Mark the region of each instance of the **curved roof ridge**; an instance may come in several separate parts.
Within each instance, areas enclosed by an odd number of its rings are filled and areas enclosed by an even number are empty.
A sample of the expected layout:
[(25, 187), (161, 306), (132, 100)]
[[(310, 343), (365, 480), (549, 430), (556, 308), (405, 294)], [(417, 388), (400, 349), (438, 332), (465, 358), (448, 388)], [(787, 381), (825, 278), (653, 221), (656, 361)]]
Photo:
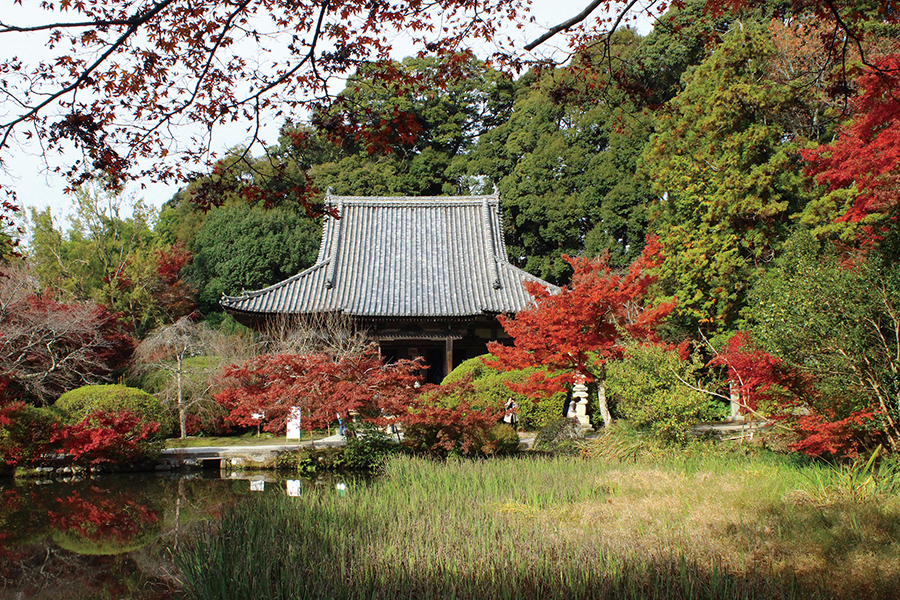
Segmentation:
[(370, 205), (385, 204), (400, 205), (407, 204), (421, 206), (438, 206), (468, 204), (481, 204), (485, 202), (492, 204), (499, 204), (499, 197), (495, 195), (457, 196), (335, 196), (326, 197), (326, 203), (333, 205), (339, 202), (350, 203), (356, 205)]
[(511, 271), (516, 274), (522, 276), (527, 280), (539, 283), (545, 286), (553, 293), (559, 292), (561, 288), (555, 285), (543, 280), (539, 277), (532, 274), (514, 265), (507, 260), (498, 261), (500, 268)]
[(299, 279), (328, 265), (331, 261), (327, 258), (326, 260), (318, 262), (304, 270), (286, 279), (261, 289), (252, 291), (242, 290), (241, 294), (236, 296), (230, 296), (224, 293), (222, 297), (222, 302), (228, 301), (233, 302), (257, 297), (271, 291), (290, 284)]

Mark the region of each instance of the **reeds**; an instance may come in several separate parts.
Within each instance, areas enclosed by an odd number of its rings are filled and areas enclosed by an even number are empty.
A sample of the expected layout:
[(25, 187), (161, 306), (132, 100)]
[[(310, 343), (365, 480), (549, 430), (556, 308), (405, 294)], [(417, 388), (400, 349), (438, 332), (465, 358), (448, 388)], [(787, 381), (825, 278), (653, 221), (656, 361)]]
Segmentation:
[[(862, 564), (845, 553), (846, 564), (829, 563), (836, 556), (824, 547), (799, 548), (796, 543), (818, 544), (807, 529), (819, 509), (790, 502), (791, 492), (810, 476), (802, 467), (760, 459), (674, 457), (645, 464), (630, 457), (627, 464), (566, 458), (439, 462), (403, 457), (391, 459), (379, 481), (349, 481), (344, 495), (327, 486), (309, 486), (300, 498), (273, 496), (240, 505), (176, 556), (188, 596), (195, 599), (358, 598), (563, 599), (812, 598), (891, 598), (898, 582), (896, 541), (871, 573), (853, 571)], [(844, 579), (840, 586), (821, 574), (830, 572)], [(821, 564), (809, 559), (821, 555)]]

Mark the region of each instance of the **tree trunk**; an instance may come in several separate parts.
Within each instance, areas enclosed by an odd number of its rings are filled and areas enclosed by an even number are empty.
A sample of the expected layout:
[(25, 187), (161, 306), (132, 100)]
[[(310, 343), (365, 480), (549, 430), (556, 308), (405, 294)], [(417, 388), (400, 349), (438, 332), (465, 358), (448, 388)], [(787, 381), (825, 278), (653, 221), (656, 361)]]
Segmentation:
[(609, 428), (611, 424), (612, 420), (609, 410), (606, 396), (605, 379), (598, 379), (597, 383), (598, 403), (600, 412), (603, 419), (604, 427)]
[(176, 359), (177, 361), (176, 381), (177, 391), (177, 402), (179, 418), (180, 434), (181, 439), (187, 438), (186, 429), (186, 411), (184, 405), (184, 400), (182, 376), (182, 358), (179, 354)]
[(740, 417), (740, 409), (741, 407), (740, 396), (733, 381), (729, 381), (730, 416), (730, 420), (735, 421)]

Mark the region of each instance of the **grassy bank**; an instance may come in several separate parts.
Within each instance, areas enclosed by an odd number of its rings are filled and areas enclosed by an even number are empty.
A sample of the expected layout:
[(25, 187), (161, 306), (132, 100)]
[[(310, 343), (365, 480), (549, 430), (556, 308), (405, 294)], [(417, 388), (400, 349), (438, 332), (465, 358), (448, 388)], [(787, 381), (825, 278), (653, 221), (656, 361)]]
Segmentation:
[[(476, 462), (462, 461), (437, 462), (401, 457), (390, 460), (383, 477), (373, 482), (350, 483), (344, 496), (328, 488), (311, 489), (299, 498), (275, 497), (239, 507), (178, 556), (188, 594), (194, 598), (730, 598), (895, 598), (900, 585), (900, 506), (893, 483), (844, 476), (821, 466), (800, 465), (778, 457), (674, 456), (621, 462), (564, 458), (522, 458)], [(868, 487), (864, 493), (847, 495), (844, 485)]]

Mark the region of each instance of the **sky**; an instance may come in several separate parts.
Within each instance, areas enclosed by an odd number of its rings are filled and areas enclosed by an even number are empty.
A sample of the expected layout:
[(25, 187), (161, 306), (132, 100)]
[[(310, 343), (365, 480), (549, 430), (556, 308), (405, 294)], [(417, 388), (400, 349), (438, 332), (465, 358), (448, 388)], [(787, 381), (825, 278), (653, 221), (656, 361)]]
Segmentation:
[[(55, 219), (63, 219), (70, 213), (71, 199), (64, 191), (67, 184), (64, 178), (52, 172), (53, 167), (65, 165), (67, 156), (55, 154), (44, 157), (39, 145), (33, 144), (29, 147), (15, 146), (11, 152), (5, 154), (6, 172), (0, 172), (0, 184), (15, 186), (22, 207), (50, 208)], [(532, 10), (536, 23), (512, 34), (513, 39), (525, 44), (543, 33), (547, 28), (575, 16), (588, 4), (589, 0), (534, 0)], [(170, 199), (178, 189), (178, 185), (154, 183), (148, 180), (132, 182), (126, 189), (125, 196), (142, 199), (148, 204), (157, 208)], [(219, 153), (242, 143), (248, 137), (245, 125), (217, 128), (212, 139), (211, 149)], [(2, 21), (19, 24), (35, 18), (29, 13), (28, 2), (23, 6), (13, 4), (13, 0), (0, 0)], [(31, 47), (24, 47), (17, 41), (16, 54), (51, 58), (52, 54), (43, 48), (44, 39), (35, 35)], [(276, 143), (278, 130), (284, 119), (272, 120), (264, 123), (260, 138), (267, 144)], [(401, 40), (394, 47), (394, 58), (398, 59), (414, 54), (417, 49)], [(544, 54), (554, 52), (554, 43), (561, 43), (563, 38), (553, 38), (538, 50)], [(647, 33), (652, 26), (646, 19), (636, 25), (641, 33)], [(69, 155), (73, 161), (76, 155)], [(9, 50), (0, 50), (4, 54)]]

